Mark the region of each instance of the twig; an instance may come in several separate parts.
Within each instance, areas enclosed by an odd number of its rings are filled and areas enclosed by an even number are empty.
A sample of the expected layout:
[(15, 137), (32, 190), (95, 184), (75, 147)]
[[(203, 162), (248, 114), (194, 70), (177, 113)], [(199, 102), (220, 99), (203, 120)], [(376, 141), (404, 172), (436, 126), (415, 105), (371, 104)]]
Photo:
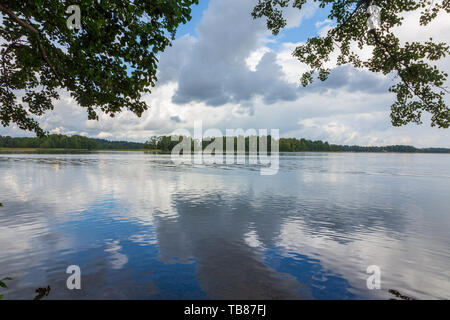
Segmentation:
[(39, 35), (39, 31), (36, 29), (31, 25), (21, 19), (10, 10), (0, 4), (0, 10), (7, 14), (22, 26), (26, 28), (32, 32), (38, 35)]

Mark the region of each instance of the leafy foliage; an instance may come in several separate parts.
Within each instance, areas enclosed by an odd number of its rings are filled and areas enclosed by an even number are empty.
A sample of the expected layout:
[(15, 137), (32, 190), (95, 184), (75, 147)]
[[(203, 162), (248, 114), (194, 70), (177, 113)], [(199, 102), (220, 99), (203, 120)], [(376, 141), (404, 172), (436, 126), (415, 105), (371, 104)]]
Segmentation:
[[(311, 69), (302, 75), (301, 80), (302, 85), (306, 86), (312, 82), (316, 74), (321, 81), (326, 80), (330, 71), (326, 66), (332, 52), (338, 51), (337, 65), (350, 64), (358, 68), (363, 68), (386, 75), (394, 71), (400, 80), (389, 90), (396, 94), (396, 101), (391, 107), (391, 118), (393, 126), (399, 126), (411, 123), (421, 123), (422, 112), (429, 112), (432, 116), (430, 125), (448, 129), (450, 117), (450, 109), (445, 103), (444, 98), (448, 90), (443, 87), (448, 75), (431, 64), (449, 54), (449, 46), (445, 43), (435, 43), (431, 38), (424, 43), (418, 42), (408, 42), (403, 45), (391, 30), (395, 27), (401, 25), (403, 20), (402, 14), (421, 9), (420, 24), (425, 27), (441, 12), (450, 13), (450, 0), (442, 0), (438, 1), (424, 0), (313, 0), (319, 3), (320, 9), (330, 9), (328, 18), (334, 22), (334, 27), (329, 30), (325, 36), (319, 36), (308, 39), (306, 43), (296, 48), (293, 54), (300, 61), (308, 65)], [(282, 10), (290, 5), (301, 10), (305, 4), (307, 0), (259, 0), (252, 13), (253, 18), (267, 17), (267, 26), (275, 36), (286, 24)], [(368, 30), (367, 19), (367, 8), (371, 5), (375, 5), (381, 8), (381, 25), (379, 29)], [(373, 52), (371, 58), (365, 60), (352, 49), (351, 44), (356, 44), (359, 49), (369, 46), (373, 46)]]
[[(6, 277), (0, 280), (0, 287), (7, 289), (8, 287), (5, 283), (4, 281), (10, 280), (9, 281), (13, 280), (13, 279), (9, 277)], [(4, 298), (3, 297), (3, 295), (0, 295), (0, 299)]]
[(0, 27), (0, 120), (4, 127), (14, 123), (21, 129), (34, 131), (39, 137), (45, 134), (33, 116), (41, 116), (48, 110), (53, 110), (53, 100), (59, 98), (59, 88), (65, 88), (79, 105), (87, 109), (88, 119), (98, 119), (97, 111), (101, 111), (112, 116), (126, 108), (140, 117), (148, 107), (142, 99), (142, 94), (150, 91), (150, 87), (156, 83), (157, 54), (170, 45), (179, 24), (185, 23), (190, 19), (191, 5), (197, 4), (199, 0), (133, 0), (76, 1), (81, 10), (81, 29), (69, 29), (65, 22), (70, 15), (65, 12), (68, 6), (75, 3), (67, 0), (1, 0), (0, 11), (3, 15), (3, 23)]
[(89, 138), (77, 135), (74, 135), (70, 137), (63, 135), (58, 135), (54, 134), (43, 137), (35, 138), (26, 138), (28, 137), (20, 138), (13, 138), (6, 136), (7, 137), (0, 136), (0, 147), (7, 148), (56, 148), (79, 149), (95, 149), (97, 146), (94, 140)]
[(144, 144), (143, 143), (124, 141), (110, 141), (103, 139), (92, 139), (96, 145), (96, 149), (103, 150), (115, 150), (113, 149), (134, 150), (142, 149), (144, 148)]
[(147, 149), (160, 150), (164, 152), (167, 152), (172, 150), (179, 142), (177, 141), (172, 141), (171, 136), (154, 136), (149, 139), (145, 144), (145, 148)]

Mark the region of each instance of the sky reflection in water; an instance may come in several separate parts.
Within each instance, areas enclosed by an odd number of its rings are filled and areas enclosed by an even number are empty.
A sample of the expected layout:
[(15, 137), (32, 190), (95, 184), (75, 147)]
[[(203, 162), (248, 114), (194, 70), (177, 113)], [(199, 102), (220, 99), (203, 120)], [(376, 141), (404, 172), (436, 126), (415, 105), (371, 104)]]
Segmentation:
[[(0, 155), (0, 200), (4, 205), (0, 210), (0, 275), (13, 277), (3, 299), (32, 299), (36, 288), (50, 285), (53, 291), (44, 299), (100, 298), (123, 299), (382, 299), (394, 298), (387, 290), (394, 289), (416, 298), (450, 298), (450, 235), (450, 159), (448, 155), (400, 154), (338, 154), (304, 153), (283, 155), (280, 160), (280, 172), (274, 176), (259, 176), (259, 169), (251, 166), (174, 166), (169, 156), (138, 153), (94, 153), (70, 155)], [(80, 265), (82, 274), (82, 290), (67, 290), (65, 269), (72, 264)], [(366, 286), (366, 267), (377, 264), (381, 269), (382, 290), (368, 290)]]

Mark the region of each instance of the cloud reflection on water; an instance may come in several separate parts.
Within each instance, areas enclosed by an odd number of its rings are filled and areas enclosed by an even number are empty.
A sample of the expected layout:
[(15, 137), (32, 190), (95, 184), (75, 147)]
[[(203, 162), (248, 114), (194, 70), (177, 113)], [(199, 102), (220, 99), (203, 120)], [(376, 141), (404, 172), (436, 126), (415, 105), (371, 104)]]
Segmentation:
[[(52, 285), (52, 294), (47, 298), (258, 298), (262, 299), (347, 298), (389, 298), (387, 290), (392, 288), (417, 298), (449, 298), (448, 269), (450, 259), (448, 229), (449, 186), (448, 163), (443, 155), (407, 155), (304, 154), (282, 157), (279, 175), (264, 178), (251, 168), (235, 166), (225, 169), (214, 166), (196, 166), (173, 167), (166, 156), (129, 153), (79, 155), (0, 155), (0, 195), (5, 207), (0, 209), (0, 242), (9, 244), (0, 251), (0, 271), (17, 279), (4, 298), (27, 298), (31, 287)], [(65, 267), (77, 263), (82, 269), (84, 286), (82, 292), (70, 292), (65, 289)], [(373, 263), (382, 268), (382, 292), (370, 292), (365, 288), (366, 268)]]

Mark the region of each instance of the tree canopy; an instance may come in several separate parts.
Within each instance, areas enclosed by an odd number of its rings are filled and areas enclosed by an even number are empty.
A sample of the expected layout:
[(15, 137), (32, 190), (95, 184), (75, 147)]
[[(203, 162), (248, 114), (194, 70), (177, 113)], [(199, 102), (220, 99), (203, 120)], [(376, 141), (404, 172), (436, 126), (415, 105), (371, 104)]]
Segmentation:
[(149, 107), (142, 99), (142, 94), (148, 92), (156, 83), (157, 54), (163, 51), (171, 42), (180, 23), (186, 23), (191, 17), (191, 5), (198, 4), (198, 0), (123, 0), (77, 1), (80, 11), (80, 29), (68, 28), (67, 21), (70, 16), (66, 11), (73, 1), (59, 0), (2, 0), (0, 6), (3, 22), (0, 26), (0, 121), (4, 127), (14, 123), (21, 129), (33, 131), (40, 136), (45, 134), (34, 116), (39, 116), (53, 109), (53, 100), (59, 98), (59, 89), (66, 89), (80, 106), (86, 108), (89, 119), (98, 119), (98, 110), (113, 116), (126, 108), (139, 116)]
[[(431, 126), (437, 126), (441, 128), (449, 128), (450, 110), (444, 101), (448, 90), (444, 85), (448, 75), (431, 64), (449, 54), (449, 46), (445, 43), (435, 43), (432, 38), (423, 43), (418, 41), (402, 43), (391, 29), (402, 24), (404, 13), (420, 10), (420, 26), (426, 26), (441, 13), (450, 13), (450, 0), (315, 0), (323, 10), (329, 10), (329, 19), (335, 24), (325, 35), (309, 38), (304, 45), (298, 46), (292, 54), (311, 69), (301, 76), (301, 82), (304, 87), (310, 84), (316, 75), (322, 81), (326, 80), (331, 70), (325, 66), (333, 52), (338, 52), (337, 65), (350, 64), (356, 67), (384, 74), (396, 73), (399, 81), (388, 90), (396, 94), (396, 100), (391, 107), (391, 118), (393, 126), (399, 126), (411, 123), (422, 123), (422, 112), (431, 113)], [(282, 10), (290, 5), (301, 10), (308, 0), (259, 0), (252, 13), (253, 18), (267, 17), (267, 28), (275, 35), (287, 24)], [(380, 26), (369, 30), (367, 8), (374, 5), (381, 9), (380, 15), (381, 21)], [(370, 59), (364, 59), (351, 47), (355, 43), (359, 49), (369, 46), (374, 47)]]

